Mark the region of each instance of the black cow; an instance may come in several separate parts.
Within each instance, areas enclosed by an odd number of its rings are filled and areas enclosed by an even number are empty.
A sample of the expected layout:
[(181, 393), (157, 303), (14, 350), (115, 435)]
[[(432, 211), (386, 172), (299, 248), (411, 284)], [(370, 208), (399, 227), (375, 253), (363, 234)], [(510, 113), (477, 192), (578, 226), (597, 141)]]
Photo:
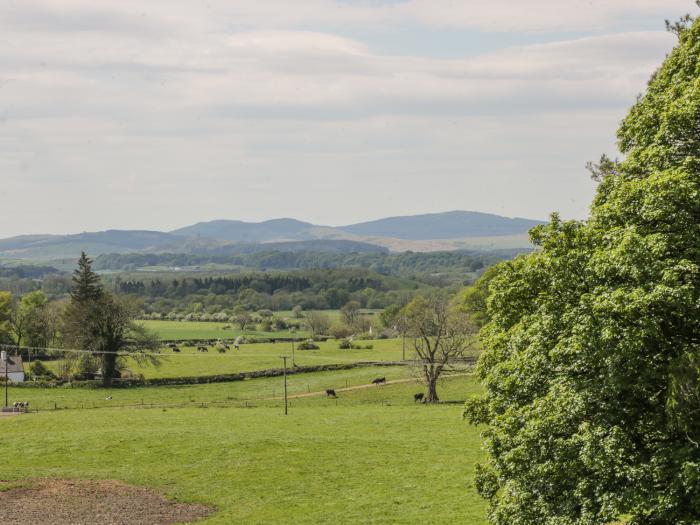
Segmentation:
[(208, 348), (207, 348), (203, 346), (198, 346), (197, 349), (198, 352), (208, 352)]
[(337, 398), (337, 395), (334, 389), (327, 389), (326, 392), (327, 397)]
[(173, 352), (175, 353), (179, 353), (182, 351), (176, 346), (172, 347), (171, 347)]
[(414, 402), (422, 402), (424, 398), (424, 393), (420, 392), (415, 394), (414, 395)]
[(380, 377), (382, 378), (377, 378), (372, 381), (373, 384), (377, 385), (386, 383), (386, 378), (384, 377)]

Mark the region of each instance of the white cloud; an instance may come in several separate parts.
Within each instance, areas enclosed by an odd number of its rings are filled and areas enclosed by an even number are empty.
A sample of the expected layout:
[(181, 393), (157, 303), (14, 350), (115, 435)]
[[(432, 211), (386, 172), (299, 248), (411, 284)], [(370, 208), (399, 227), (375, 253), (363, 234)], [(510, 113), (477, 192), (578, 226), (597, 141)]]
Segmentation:
[(322, 25), (333, 27), (401, 26), (408, 24), (502, 32), (509, 31), (595, 31), (615, 29), (632, 18), (658, 18), (660, 26), (664, 17), (675, 18), (696, 8), (693, 0), (418, 0), (384, 3), (338, 0), (209, 0), (205, 3), (164, 0), (104, 0), (98, 3), (91, 0), (24, 0), (6, 3), (0, 9), (9, 24), (27, 29), (76, 31), (97, 30), (118, 33), (128, 31), (156, 31), (173, 34), (189, 29), (196, 31), (242, 29), (296, 29)]
[[(0, 4), (0, 166), (5, 204), (0, 211), (0, 236), (29, 231), (65, 231), (114, 227), (175, 227), (195, 220), (226, 217), (258, 219), (284, 215), (340, 224), (373, 216), (461, 208), (543, 218), (553, 208), (582, 217), (592, 190), (582, 169), (585, 161), (612, 150), (615, 125), (675, 41), (669, 33), (640, 30), (509, 48), (459, 59), (385, 55), (359, 36), (351, 39), (335, 31), (339, 26), (424, 25), (503, 29), (514, 23), (524, 31), (572, 29), (587, 23), (610, 28), (622, 13), (657, 14), (676, 2), (610, 0), (606, 2), (471, 2), (413, 1), (380, 5), (315, 0), (209, 1), (209, 8), (193, 2), (88, 2), (84, 0), (25, 0)], [(83, 214), (72, 210), (78, 195), (85, 197)], [(41, 212), (26, 214), (23, 210), (29, 198)], [(22, 215), (22, 222), (7, 220)]]

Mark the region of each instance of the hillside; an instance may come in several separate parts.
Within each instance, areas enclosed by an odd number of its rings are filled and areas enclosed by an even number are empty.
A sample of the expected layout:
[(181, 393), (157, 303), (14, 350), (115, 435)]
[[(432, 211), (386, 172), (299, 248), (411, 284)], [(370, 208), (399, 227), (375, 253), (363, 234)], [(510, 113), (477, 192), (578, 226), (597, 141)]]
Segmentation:
[(362, 236), (385, 237), (408, 240), (458, 239), (468, 237), (480, 237), (523, 234), (533, 227), (541, 223), (541, 221), (519, 218), (509, 218), (485, 213), (462, 211), (451, 211), (453, 212), (437, 213), (409, 216), (393, 217), (339, 227), (338, 229), (353, 234)]
[(23, 235), (0, 240), (0, 259), (46, 260), (77, 257), (82, 250), (94, 257), (103, 254), (152, 253), (249, 253), (259, 251), (306, 251), (340, 253), (394, 251), (495, 250), (529, 248), (528, 230), (542, 222), (528, 219), (504, 217), (492, 214), (462, 211), (387, 218), (338, 227), (323, 226), (288, 218), (269, 220), (257, 223), (234, 220), (218, 220), (198, 223), (169, 232), (141, 230), (112, 230), (66, 235)]
[(204, 237), (228, 241), (247, 242), (259, 242), (293, 240), (307, 240), (315, 238), (311, 232), (315, 225), (293, 219), (284, 218), (264, 221), (257, 223), (234, 220), (217, 220), (206, 222), (201, 222), (169, 232), (175, 235), (189, 237)]

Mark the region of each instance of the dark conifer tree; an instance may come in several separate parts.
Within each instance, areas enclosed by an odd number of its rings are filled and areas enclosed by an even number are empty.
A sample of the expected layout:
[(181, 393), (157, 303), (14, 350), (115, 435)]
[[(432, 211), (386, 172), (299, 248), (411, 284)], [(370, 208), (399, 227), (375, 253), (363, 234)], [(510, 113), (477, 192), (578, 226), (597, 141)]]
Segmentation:
[(92, 260), (87, 256), (85, 252), (81, 252), (81, 256), (78, 262), (78, 268), (74, 271), (72, 279), (73, 285), (71, 293), (71, 302), (83, 304), (89, 301), (99, 299), (102, 295), (103, 291), (100, 278), (92, 269)]

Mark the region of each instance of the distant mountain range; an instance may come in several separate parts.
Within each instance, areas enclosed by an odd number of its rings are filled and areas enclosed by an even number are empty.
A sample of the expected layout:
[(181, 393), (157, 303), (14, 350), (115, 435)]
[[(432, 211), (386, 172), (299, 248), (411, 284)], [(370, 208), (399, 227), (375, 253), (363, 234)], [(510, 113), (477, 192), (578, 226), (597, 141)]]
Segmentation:
[(247, 222), (232, 220), (218, 220), (198, 223), (169, 232), (138, 230), (113, 230), (66, 235), (24, 235), (0, 240), (0, 258), (45, 260), (76, 257), (82, 249), (92, 256), (108, 253), (164, 252), (179, 253), (243, 253), (262, 250), (295, 251), (367, 252), (372, 251), (432, 251), (436, 250), (526, 248), (530, 246), (526, 231), (543, 222), (521, 218), (509, 218), (491, 214), (463, 211), (388, 218), (337, 227), (320, 226), (294, 219), (277, 219), (260, 222)]

